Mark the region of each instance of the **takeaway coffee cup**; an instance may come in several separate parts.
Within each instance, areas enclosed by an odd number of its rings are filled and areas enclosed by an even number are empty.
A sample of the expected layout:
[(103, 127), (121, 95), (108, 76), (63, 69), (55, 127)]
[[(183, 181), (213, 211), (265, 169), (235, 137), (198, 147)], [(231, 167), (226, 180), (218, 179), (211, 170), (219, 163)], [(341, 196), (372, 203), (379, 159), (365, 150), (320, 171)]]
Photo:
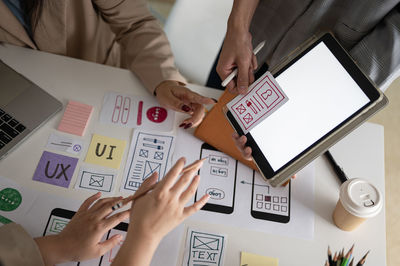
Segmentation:
[(383, 199), (381, 194), (375, 186), (365, 180), (354, 178), (355, 179), (350, 179), (343, 183), (340, 189), (339, 199), (333, 214), (333, 220), (337, 227), (346, 231), (351, 231), (358, 227), (363, 222), (367, 219), (376, 216), (382, 208), (383, 204)]

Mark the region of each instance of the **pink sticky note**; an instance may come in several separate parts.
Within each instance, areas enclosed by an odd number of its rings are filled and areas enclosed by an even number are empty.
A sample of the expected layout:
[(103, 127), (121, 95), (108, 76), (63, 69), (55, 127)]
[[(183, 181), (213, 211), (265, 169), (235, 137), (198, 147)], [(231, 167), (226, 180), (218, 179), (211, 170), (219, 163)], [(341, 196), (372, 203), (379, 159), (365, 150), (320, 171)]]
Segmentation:
[(73, 101), (69, 101), (61, 121), (57, 130), (72, 134), (74, 134), (79, 136), (83, 136), (93, 111), (93, 106), (87, 105), (79, 102)]

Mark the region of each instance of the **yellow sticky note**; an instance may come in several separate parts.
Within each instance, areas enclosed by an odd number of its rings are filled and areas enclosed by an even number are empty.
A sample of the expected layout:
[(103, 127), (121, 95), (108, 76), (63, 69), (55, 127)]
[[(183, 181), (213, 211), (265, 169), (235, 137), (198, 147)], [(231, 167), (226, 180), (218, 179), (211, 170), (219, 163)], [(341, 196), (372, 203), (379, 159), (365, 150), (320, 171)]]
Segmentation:
[(122, 159), (126, 145), (126, 141), (121, 140), (109, 137), (94, 134), (91, 141), (86, 157), (85, 162), (99, 165), (112, 168), (119, 169)]
[(241, 266), (278, 266), (278, 259), (276, 258), (268, 257), (250, 253), (245, 252), (241, 252)]

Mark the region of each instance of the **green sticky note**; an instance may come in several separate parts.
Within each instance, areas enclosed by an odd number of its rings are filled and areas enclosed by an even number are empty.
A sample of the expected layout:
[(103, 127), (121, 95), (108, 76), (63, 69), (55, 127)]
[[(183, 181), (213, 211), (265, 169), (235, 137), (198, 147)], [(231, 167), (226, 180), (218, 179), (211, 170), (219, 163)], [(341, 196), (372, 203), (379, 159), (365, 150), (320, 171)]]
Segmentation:
[(22, 201), (22, 197), (20, 193), (15, 189), (11, 188), (6, 188), (0, 191), (0, 210), (3, 211), (12, 211), (18, 208), (20, 205)]

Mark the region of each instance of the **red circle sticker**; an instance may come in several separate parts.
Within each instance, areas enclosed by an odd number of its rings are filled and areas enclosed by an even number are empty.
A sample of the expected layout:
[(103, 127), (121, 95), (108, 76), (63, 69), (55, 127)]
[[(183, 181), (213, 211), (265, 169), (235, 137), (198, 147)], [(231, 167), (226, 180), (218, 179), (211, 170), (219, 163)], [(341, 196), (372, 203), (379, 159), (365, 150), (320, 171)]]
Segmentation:
[(157, 107), (152, 107), (147, 110), (146, 114), (148, 119), (153, 122), (156, 123), (162, 123), (167, 117), (167, 111), (166, 109), (162, 107), (156, 106)]

